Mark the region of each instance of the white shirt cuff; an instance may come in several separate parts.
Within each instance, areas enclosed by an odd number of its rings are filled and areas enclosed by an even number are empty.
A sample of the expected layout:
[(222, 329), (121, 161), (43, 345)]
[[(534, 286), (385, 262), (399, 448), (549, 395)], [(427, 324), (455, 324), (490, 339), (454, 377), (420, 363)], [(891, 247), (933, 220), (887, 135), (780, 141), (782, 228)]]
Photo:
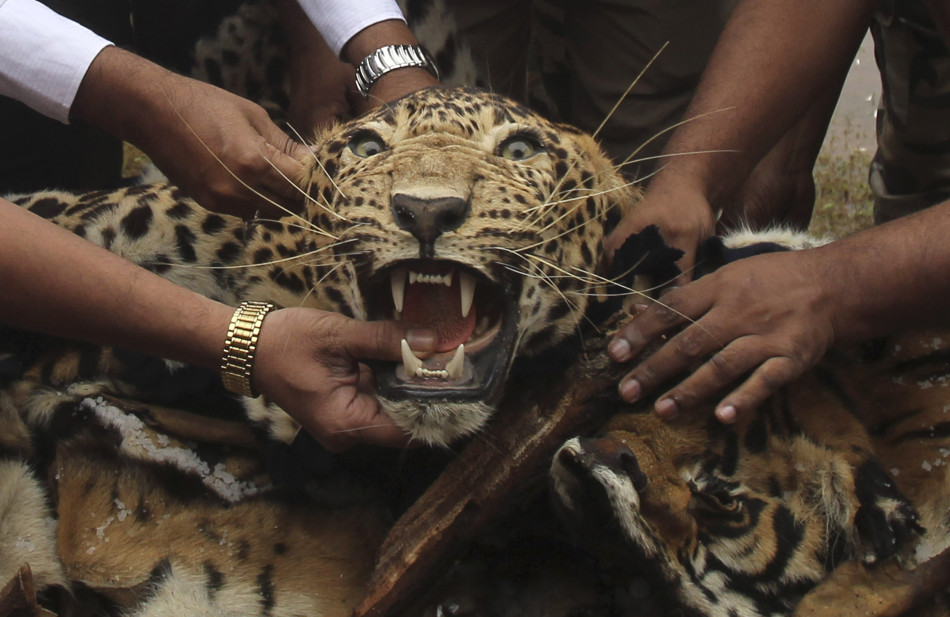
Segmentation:
[(360, 31), (376, 23), (387, 20), (396, 19), (406, 21), (395, 0), (299, 0), (301, 6), (334, 52), (338, 57), (346, 43)]
[(112, 43), (84, 27), (58, 14), (34, 0), (0, 0), (0, 94), (19, 100), (38, 112), (68, 124), (69, 111), (84, 75), (99, 52)]

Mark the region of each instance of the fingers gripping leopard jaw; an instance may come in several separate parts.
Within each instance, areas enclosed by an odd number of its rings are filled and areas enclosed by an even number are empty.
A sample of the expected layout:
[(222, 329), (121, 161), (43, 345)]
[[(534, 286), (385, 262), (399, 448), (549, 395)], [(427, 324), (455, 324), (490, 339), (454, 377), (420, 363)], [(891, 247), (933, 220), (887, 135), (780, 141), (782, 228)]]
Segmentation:
[[(313, 336), (305, 340), (281, 340), (277, 337), (263, 336), (255, 378), (266, 395), (283, 408), (297, 410), (294, 419), (331, 451), (339, 451), (362, 441), (391, 446), (405, 446), (409, 437), (380, 409), (376, 399), (370, 372), (359, 360), (376, 358), (391, 360), (398, 358), (400, 344), (410, 344), (423, 353), (434, 345), (434, 335), (427, 330), (405, 329), (391, 322), (362, 322), (349, 319), (337, 314), (297, 309), (285, 309), (274, 313), (264, 323), (263, 335), (279, 331), (280, 322), (289, 320), (307, 323)], [(320, 360), (321, 371), (301, 371), (299, 367), (313, 367), (307, 356)], [(276, 384), (281, 387), (266, 388), (267, 384)]]

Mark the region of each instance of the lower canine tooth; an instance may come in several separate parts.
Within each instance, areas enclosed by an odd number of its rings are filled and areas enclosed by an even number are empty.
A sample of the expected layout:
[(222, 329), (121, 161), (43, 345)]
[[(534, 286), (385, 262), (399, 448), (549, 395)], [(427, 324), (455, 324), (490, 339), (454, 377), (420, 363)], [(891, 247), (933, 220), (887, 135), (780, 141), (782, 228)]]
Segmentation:
[(460, 344), (456, 350), (451, 360), (445, 365), (445, 370), (449, 379), (457, 379), (461, 377), (463, 372), (465, 356), (464, 344)]
[(422, 361), (414, 355), (406, 339), (401, 339), (401, 351), (405, 374), (408, 376), (414, 376), (418, 371), (422, 369)]

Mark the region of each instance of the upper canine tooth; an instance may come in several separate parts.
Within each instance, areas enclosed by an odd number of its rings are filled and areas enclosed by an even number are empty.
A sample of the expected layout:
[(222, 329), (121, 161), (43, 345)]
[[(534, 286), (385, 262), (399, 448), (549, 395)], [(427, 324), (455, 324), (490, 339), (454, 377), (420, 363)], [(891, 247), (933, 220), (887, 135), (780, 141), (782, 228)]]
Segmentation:
[(415, 376), (422, 367), (422, 361), (415, 356), (410, 347), (406, 339), (401, 339), (401, 351), (405, 374), (408, 376)]
[(459, 273), (460, 279), (461, 314), (463, 318), (469, 314), (473, 301), (476, 281), (473, 277), (464, 273)]
[(457, 379), (461, 377), (463, 372), (465, 356), (464, 344), (460, 344), (456, 350), (451, 360), (445, 365), (445, 369), (448, 379)]
[(403, 309), (405, 291), (406, 277), (407, 272), (405, 268), (397, 268), (391, 272), (391, 283), (392, 295), (396, 312), (401, 313)]

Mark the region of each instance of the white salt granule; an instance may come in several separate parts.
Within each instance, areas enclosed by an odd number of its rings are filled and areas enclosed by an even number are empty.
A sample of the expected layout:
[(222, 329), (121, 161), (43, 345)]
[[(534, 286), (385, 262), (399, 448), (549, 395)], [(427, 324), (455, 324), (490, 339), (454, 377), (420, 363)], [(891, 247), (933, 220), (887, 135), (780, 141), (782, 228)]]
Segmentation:
[(122, 441), (121, 448), (147, 460), (169, 464), (181, 470), (198, 476), (206, 487), (218, 494), (222, 498), (233, 503), (258, 493), (259, 489), (251, 483), (242, 482), (229, 473), (225, 472), (220, 464), (214, 470), (192, 450), (186, 448), (167, 446), (168, 440), (165, 436), (156, 437), (157, 445), (153, 440), (144, 423), (136, 417), (108, 404), (100, 397), (94, 400), (90, 398), (82, 400), (81, 406), (94, 412), (103, 425), (114, 429), (120, 434)]

